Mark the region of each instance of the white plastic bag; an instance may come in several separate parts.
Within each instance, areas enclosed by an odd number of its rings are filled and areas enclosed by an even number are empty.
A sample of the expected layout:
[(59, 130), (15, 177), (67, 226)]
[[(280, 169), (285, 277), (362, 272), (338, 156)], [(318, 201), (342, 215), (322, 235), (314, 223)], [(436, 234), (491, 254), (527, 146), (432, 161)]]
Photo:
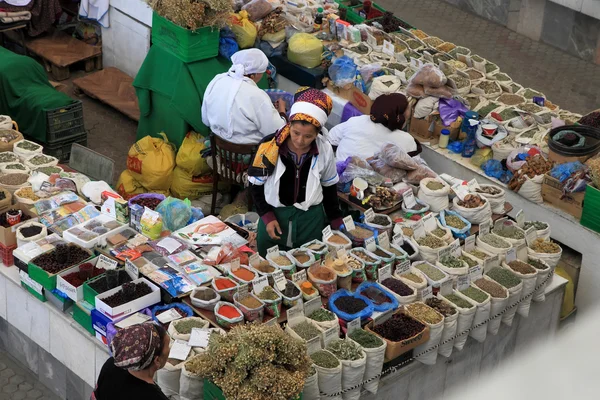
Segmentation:
[(325, 368), (315, 365), (315, 369), (317, 370), (318, 378), (319, 391), (327, 395), (327, 399), (335, 399), (339, 400), (343, 397), (339, 395), (332, 396), (332, 394), (341, 392), (342, 388), (342, 366), (341, 361), (338, 366), (334, 368)]
[(527, 318), (529, 314), (532, 297), (535, 287), (537, 279), (537, 269), (535, 273), (525, 275), (518, 272), (510, 268), (510, 266), (505, 262), (502, 263), (503, 267), (507, 269), (520, 278), (522, 281), (523, 288), (521, 292), (520, 298), (520, 302), (517, 308), (518, 314), (525, 318)]
[[(490, 317), (494, 317), (493, 319), (488, 322), (487, 326), (487, 330), (489, 334), (495, 335), (498, 333), (500, 325), (502, 321), (502, 316), (503, 315), (497, 315), (501, 313), (505, 310), (509, 300), (509, 293), (507, 289), (487, 276), (483, 276), (482, 279), (488, 280), (495, 283), (503, 288), (505, 292), (506, 297), (494, 297), (490, 295), (490, 302), (491, 306), (490, 311)], [(477, 283), (473, 284), (478, 287)]]
[(303, 400), (320, 400), (320, 395), (318, 383), (318, 372), (306, 378), (304, 388), (302, 394)]
[[(361, 381), (366, 381), (381, 373), (385, 356), (385, 352), (387, 345), (386, 341), (382, 339), (383, 345), (376, 348), (367, 348), (361, 347), (366, 355), (366, 361), (364, 373)], [(373, 394), (377, 393), (380, 378), (377, 378), (363, 385), (363, 389)], [(348, 340), (353, 341), (352, 339), (348, 338)]]
[(541, 194), (543, 179), (544, 175), (538, 175), (533, 178), (525, 177), (525, 181), (522, 185), (518, 192), (521, 196), (535, 203), (539, 204), (543, 203), (543, 199)]
[(197, 399), (199, 395), (203, 393), (203, 377), (197, 376), (186, 370), (185, 363), (181, 371), (180, 380), (179, 390), (180, 400), (193, 400)]
[[(454, 341), (454, 348), (460, 351), (463, 349), (465, 344), (468, 337), (468, 331), (473, 325), (473, 321), (477, 308), (474, 306), (470, 308), (462, 308), (453, 303), (445, 298), (441, 293), (438, 293), (438, 297), (450, 303), (456, 308), (458, 312), (456, 332), (457, 336)], [(453, 291), (453, 294), (456, 294), (456, 291)]]
[[(435, 347), (441, 342), (444, 326), (444, 318), (442, 314), (433, 309), (431, 310), (435, 311), (442, 320), (436, 324), (431, 324), (421, 319), (417, 319), (425, 325), (429, 326), (430, 330), (429, 335), (429, 339), (424, 343), (416, 347), (413, 352), (415, 359), (426, 365), (434, 365), (436, 362), (439, 348)], [(417, 318), (409, 313), (410, 311), (406, 311), (414, 318)], [(424, 303), (418, 302), (424, 305)]]
[[(468, 208), (457, 205), (460, 200), (458, 196), (453, 198), (453, 210), (460, 214), (460, 215), (473, 224), (480, 224), (490, 220), (492, 216), (492, 210), (489, 201), (485, 200), (485, 203), (475, 208)], [(484, 197), (480, 196), (482, 199)]]
[[(468, 301), (476, 307), (475, 315), (473, 321), (473, 328), (468, 335), (478, 342), (483, 343), (487, 335), (487, 323), (482, 323), (490, 317), (491, 305), (490, 297), (488, 293), (481, 291), (487, 295), (487, 299), (480, 303), (463, 294), (459, 291), (455, 292), (463, 298)], [(479, 291), (481, 289), (475, 288)]]
[[(449, 204), (449, 200), (448, 196), (450, 191), (450, 187), (444, 182), (440, 179), (426, 178), (420, 181), (417, 198), (424, 202), (430, 206), (430, 210), (434, 212), (440, 212), (440, 211), (448, 208)], [(441, 183), (445, 186), (439, 190), (432, 190), (427, 187), (428, 182), (434, 182)]]
[(505, 191), (501, 187), (493, 185), (483, 185), (483, 184), (479, 186), (483, 188), (488, 187), (492, 187), (500, 191), (500, 193), (492, 195), (493, 194), (489, 194), (482, 192), (476, 191), (479, 195), (487, 199), (494, 214), (504, 214), (505, 210)]

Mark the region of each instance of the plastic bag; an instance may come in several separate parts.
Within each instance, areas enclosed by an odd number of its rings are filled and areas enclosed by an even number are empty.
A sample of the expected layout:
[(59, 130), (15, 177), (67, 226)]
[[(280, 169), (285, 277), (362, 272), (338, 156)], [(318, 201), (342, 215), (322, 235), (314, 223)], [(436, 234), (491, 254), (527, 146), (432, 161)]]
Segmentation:
[(437, 178), (437, 174), (427, 166), (419, 165), (414, 171), (409, 171), (407, 175), (404, 179), (404, 182), (411, 184), (419, 184), (422, 179), (429, 178)]
[(221, 29), (220, 33), (219, 44), (219, 55), (227, 59), (228, 59), (239, 50), (239, 47), (235, 35), (228, 27)]
[(419, 163), (405, 152), (403, 149), (396, 145), (390, 143), (383, 146), (379, 156), (385, 163), (392, 167), (410, 171), (415, 170), (419, 167)]
[(127, 200), (139, 194), (145, 193), (146, 191), (142, 184), (134, 178), (132, 173), (128, 170), (124, 170), (121, 174), (117, 182), (117, 188), (118, 194)]
[(392, 167), (388, 165), (381, 159), (376, 157), (368, 161), (371, 167), (378, 173), (385, 177), (389, 178), (393, 183), (397, 183), (402, 181), (406, 177), (407, 173), (405, 170)]
[(400, 91), (402, 84), (401, 79), (393, 75), (383, 75), (373, 79), (369, 93), (369, 99), (374, 100), (380, 96), (386, 94), (398, 93)]
[(145, 235), (151, 239), (158, 239), (162, 233), (163, 223), (162, 218), (160, 214), (146, 207), (140, 220), (141, 232)]
[[(441, 224), (451, 230), (452, 233), (455, 238), (464, 239), (470, 235), (471, 223), (463, 217), (458, 213), (454, 211), (446, 210), (442, 210), (438, 217)], [(465, 223), (465, 227), (461, 229), (455, 228), (446, 224), (445, 218), (449, 215), (454, 215), (461, 219)]]
[(312, 35), (304, 33), (298, 33), (292, 37), (289, 41), (287, 57), (288, 57), (289, 61), (306, 68), (314, 68), (320, 65), (322, 60), (323, 46), (322, 42)]
[(206, 148), (205, 142), (205, 138), (195, 132), (189, 132), (185, 137), (177, 153), (176, 160), (176, 166), (193, 176), (202, 175), (210, 172), (210, 168), (206, 162), (206, 158), (200, 157), (200, 153)]
[(137, 141), (129, 150), (127, 161), (127, 168), (131, 174), (131, 177), (142, 185), (147, 191), (168, 190), (171, 185), (173, 170), (175, 166), (175, 154), (173, 146), (169, 143), (165, 134), (161, 133), (162, 138), (156, 138), (147, 136)]
[(192, 215), (191, 204), (188, 199), (184, 200), (168, 197), (157, 206), (156, 211), (161, 214), (164, 228), (173, 232), (174, 232), (185, 227)]
[(259, 44), (259, 49), (268, 57), (273, 57), (282, 56), (286, 53), (287, 47), (287, 43), (283, 42), (279, 44), (274, 47), (271, 43), (263, 40), (261, 40)]
[[(170, 190), (173, 196), (182, 199), (194, 200), (207, 195), (212, 195), (213, 189), (213, 178), (212, 173), (205, 174), (203, 175), (193, 176), (178, 167), (176, 167), (173, 172), (173, 178)], [(229, 184), (220, 180), (218, 186), (218, 190), (221, 191), (227, 190)]]
[(446, 147), (451, 151), (451, 152), (459, 154), (463, 154), (462, 153), (464, 146), (464, 141), (455, 141), (451, 143)]
[(459, 101), (454, 99), (441, 99), (439, 102), (439, 110), (440, 116), (444, 125), (447, 126), (451, 125), (454, 122), (460, 117), (464, 116), (469, 109)]
[(550, 175), (556, 179), (558, 179), (562, 183), (565, 181), (574, 173), (585, 167), (586, 166), (579, 161), (575, 161), (557, 165), (551, 170)]
[(437, 67), (432, 64), (425, 64), (413, 75), (410, 82), (418, 85), (427, 86), (434, 88), (440, 87), (446, 84), (447, 79), (443, 72)]
[(243, 10), (247, 12), (250, 20), (254, 22), (262, 19), (271, 12), (274, 10), (273, 5), (269, 1), (265, 0), (253, 0), (248, 3), (242, 7), (242, 11)]
[(349, 163), (344, 171), (340, 176), (340, 182), (344, 183), (350, 182), (355, 178), (359, 177), (365, 179), (369, 184), (374, 185), (379, 185), (385, 181), (385, 179), (383, 176), (371, 169), (362, 168), (355, 165), (356, 164)]
[(453, 92), (451, 88), (447, 86), (436, 87), (424, 86), (424, 91), (425, 95), (430, 96), (437, 97), (443, 99), (451, 99), (453, 95)]
[(230, 18), (229, 24), (230, 28), (235, 35), (236, 36), (236, 40), (240, 49), (250, 48), (254, 45), (257, 35), (257, 31), (256, 27), (248, 18), (249, 16), (247, 11), (242, 10), (239, 14), (232, 14)]
[(335, 86), (342, 87), (348, 84), (352, 84), (355, 79), (357, 71), (357, 66), (351, 58), (347, 56), (343, 56), (334, 60), (328, 70), (329, 75)]
[(406, 94), (409, 96), (420, 99), (426, 97), (425, 91), (423, 86), (418, 84), (410, 83), (409, 84), (406, 88)]
[(508, 183), (512, 178), (513, 175), (512, 172), (505, 170), (502, 166), (501, 162), (495, 159), (489, 160), (480, 166), (487, 176), (493, 177), (499, 180), (504, 183)]

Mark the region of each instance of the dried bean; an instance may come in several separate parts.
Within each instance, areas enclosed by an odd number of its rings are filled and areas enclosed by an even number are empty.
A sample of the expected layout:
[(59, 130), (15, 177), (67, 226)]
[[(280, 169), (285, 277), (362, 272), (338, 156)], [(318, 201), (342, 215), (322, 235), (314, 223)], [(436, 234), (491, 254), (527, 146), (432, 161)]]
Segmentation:
[(508, 265), (515, 271), (521, 274), (526, 275), (532, 274), (536, 273), (536, 269), (534, 268), (530, 265), (519, 260), (514, 260), (508, 263)]

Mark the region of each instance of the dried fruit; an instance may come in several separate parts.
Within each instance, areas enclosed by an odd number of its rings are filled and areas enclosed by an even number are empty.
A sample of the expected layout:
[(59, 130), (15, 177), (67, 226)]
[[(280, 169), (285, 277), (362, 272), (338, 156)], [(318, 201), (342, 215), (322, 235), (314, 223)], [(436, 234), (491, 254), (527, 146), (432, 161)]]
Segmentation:
[(463, 200), (459, 200), (456, 205), (466, 208), (476, 208), (480, 207), (486, 203), (486, 199), (476, 194), (467, 194), (464, 198)]
[(555, 253), (559, 253), (562, 251), (561, 247), (557, 244), (553, 242), (544, 240), (543, 238), (537, 238), (534, 242), (530, 247), (533, 251), (540, 253), (547, 253), (551, 254)]
[(425, 329), (425, 325), (407, 315), (401, 313), (399, 314), (394, 314), (390, 319), (379, 325), (374, 326), (373, 331), (384, 338), (396, 342), (402, 341), (413, 337), (420, 333)]

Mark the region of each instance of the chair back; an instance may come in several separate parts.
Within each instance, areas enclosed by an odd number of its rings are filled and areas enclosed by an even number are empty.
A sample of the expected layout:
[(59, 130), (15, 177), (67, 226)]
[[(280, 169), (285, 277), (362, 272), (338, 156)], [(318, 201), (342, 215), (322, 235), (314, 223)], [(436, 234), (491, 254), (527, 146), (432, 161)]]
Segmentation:
[(227, 141), (212, 133), (210, 137), (213, 161), (213, 169), (219, 176), (219, 180), (237, 184), (243, 181), (242, 176), (250, 164), (244, 162), (244, 156), (252, 156), (256, 151), (259, 146), (251, 144), (235, 144)]

